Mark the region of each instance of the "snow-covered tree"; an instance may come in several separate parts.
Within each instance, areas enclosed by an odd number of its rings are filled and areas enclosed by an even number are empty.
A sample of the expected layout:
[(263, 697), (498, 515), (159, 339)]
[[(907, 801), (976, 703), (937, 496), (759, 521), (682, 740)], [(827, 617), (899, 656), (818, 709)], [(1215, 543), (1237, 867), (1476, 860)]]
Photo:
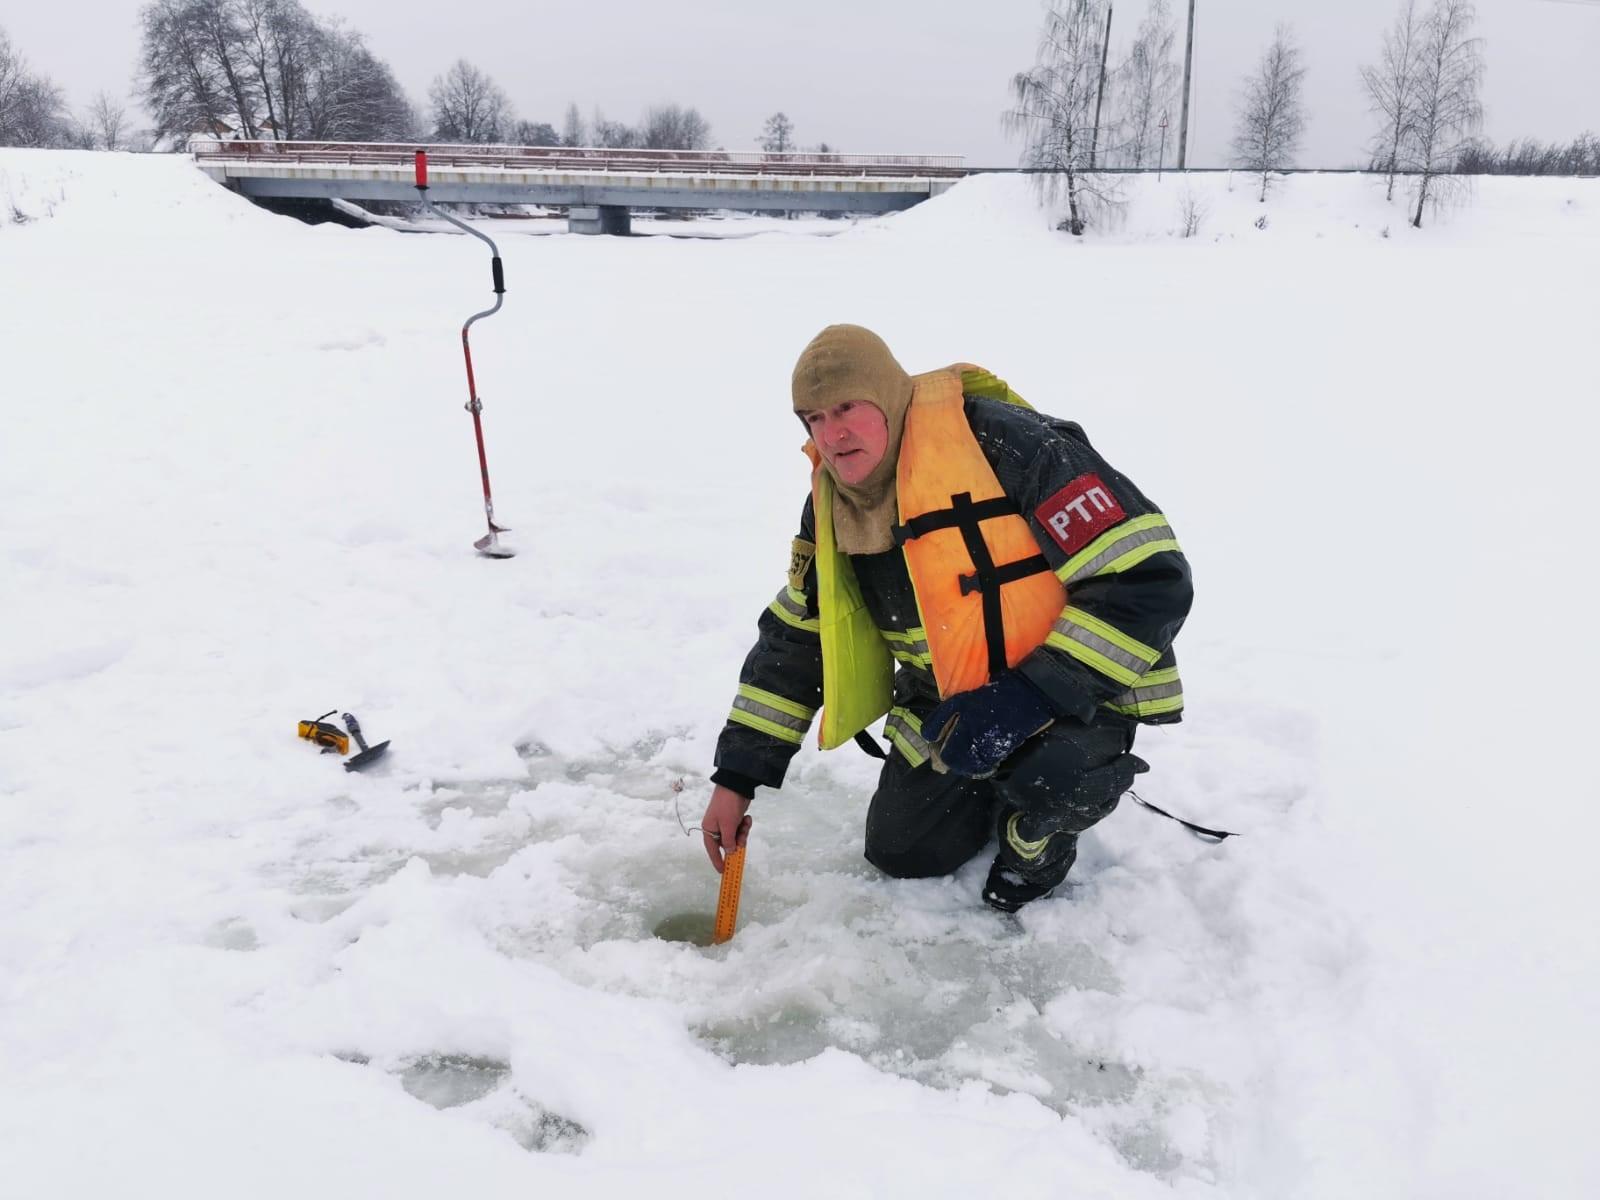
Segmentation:
[(1088, 205), (1101, 194), (1085, 173), (1091, 168), (1095, 134), (1094, 117), (1101, 71), (1103, 8), (1096, 0), (1053, 0), (1047, 11), (1033, 68), (1014, 75), (1011, 87), (1016, 105), (1001, 118), (1008, 131), (1023, 138), (1022, 165), (1037, 172), (1032, 178), (1047, 202), (1054, 200), (1064, 185), (1069, 214), (1061, 226), (1077, 236), (1086, 228)]
[(126, 128), (125, 107), (104, 90), (97, 93), (89, 108), (86, 125), (92, 132), (97, 148), (109, 151), (115, 151), (125, 148)]
[(74, 131), (66, 109), (61, 89), (45, 76), (34, 73), (19, 52), (15, 50), (4, 30), (0, 30), (0, 145), (32, 147), (50, 147), (74, 144)]
[(1238, 126), (1232, 143), (1237, 164), (1261, 175), (1260, 201), (1265, 201), (1271, 173), (1292, 165), (1306, 123), (1302, 99), (1305, 70), (1289, 26), (1279, 24), (1272, 41), (1253, 72), (1244, 81), (1238, 113)]
[(1181, 78), (1181, 69), (1174, 60), (1176, 28), (1168, 0), (1153, 0), (1146, 16), (1137, 31), (1126, 58), (1117, 71), (1117, 89), (1121, 102), (1122, 152), (1126, 165), (1140, 167), (1154, 159), (1159, 143), (1159, 120), (1177, 92)]
[(1471, 34), (1476, 11), (1468, 0), (1437, 0), (1424, 22), (1418, 49), (1413, 128), (1407, 142), (1406, 166), (1417, 173), (1416, 209), (1411, 223), (1420, 229), (1425, 206), (1437, 199), (1445, 176), (1452, 171), (1460, 155), (1482, 123), (1483, 112), (1480, 91), (1485, 68), (1481, 41)]
[(359, 34), (313, 16), (296, 0), (154, 0), (142, 10), (140, 67), (143, 100), (154, 116), (157, 139), (201, 131), (234, 130), (239, 136), (283, 139), (406, 140), (417, 124), (410, 104), (386, 64), (371, 55)]
[(420, 120), (386, 63), (372, 55), (359, 34), (326, 25), (320, 29), (302, 103), (304, 136), (312, 140), (349, 141), (410, 141), (417, 135)]
[(458, 60), (431, 84), (429, 91), (435, 139), (445, 142), (485, 144), (503, 141), (509, 134), (514, 121), (511, 106), (504, 93), (490, 76), (463, 58)]
[(646, 113), (640, 129), (640, 140), (643, 147), (648, 149), (705, 150), (711, 146), (711, 131), (708, 121), (694, 108), (670, 103), (651, 107)]
[(780, 111), (771, 115), (765, 123), (758, 143), (765, 153), (786, 153), (794, 150), (794, 126), (785, 113)]
[(569, 103), (564, 117), (562, 131), (562, 144), (569, 147), (583, 146), (585, 138), (585, 130), (578, 106), (574, 103)]
[(1396, 176), (1401, 164), (1402, 151), (1414, 132), (1417, 97), (1418, 56), (1421, 28), (1416, 12), (1416, 0), (1406, 0), (1391, 29), (1384, 36), (1378, 64), (1361, 68), (1361, 78), (1373, 112), (1381, 118), (1381, 125), (1373, 139), (1371, 154), (1373, 166), (1387, 173), (1386, 199), (1392, 199)]
[(553, 147), (561, 145), (561, 139), (552, 125), (546, 122), (536, 122), (520, 118), (512, 127), (510, 137), (512, 143), (519, 146), (534, 147)]

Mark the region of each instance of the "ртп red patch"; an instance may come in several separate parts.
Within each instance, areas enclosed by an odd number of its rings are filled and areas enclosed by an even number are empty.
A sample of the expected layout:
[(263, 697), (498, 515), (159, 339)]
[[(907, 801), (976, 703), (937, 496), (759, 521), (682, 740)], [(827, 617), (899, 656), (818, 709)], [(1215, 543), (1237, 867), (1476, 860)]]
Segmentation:
[(1075, 554), (1100, 533), (1127, 518), (1123, 508), (1096, 473), (1087, 473), (1076, 478), (1034, 510), (1036, 518), (1067, 555)]

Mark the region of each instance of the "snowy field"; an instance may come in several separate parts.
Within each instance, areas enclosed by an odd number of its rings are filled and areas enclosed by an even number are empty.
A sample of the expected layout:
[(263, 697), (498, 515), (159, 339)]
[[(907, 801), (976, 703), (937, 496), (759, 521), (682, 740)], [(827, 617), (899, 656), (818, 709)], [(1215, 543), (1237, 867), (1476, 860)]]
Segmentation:
[[(1600, 667), (1594, 618), (1595, 336), (1600, 180), (1480, 180), (1467, 204), (1416, 232), (1370, 179), (1295, 177), (1261, 207), (1243, 176), (1135, 181), (1115, 227), (1081, 243), (1053, 232), (1016, 178), (975, 179), (897, 218), (719, 241), (506, 236), (507, 306), (474, 335), (498, 510), (521, 554), (504, 563), (472, 555), (482, 516), (455, 327), (489, 295), (485, 252), (470, 238), (298, 225), (229, 196), (180, 159), (0, 150), (0, 1192), (9, 1197), (495, 1197), (560, 1196), (1589, 1197), (1600, 1191), (1595, 1138), (1600, 954), (1590, 861), (1600, 821), (1583, 698)], [(880, 879), (859, 856), (874, 764), (853, 750), (802, 752), (785, 791), (758, 797), (739, 936), (715, 951), (651, 938), (663, 917), (711, 908), (717, 882), (673, 811), (691, 825), (756, 616), (781, 585), (807, 475), (787, 397), (789, 366), (814, 331), (835, 320), (875, 327), (913, 371), (964, 359), (989, 366), (1040, 407), (1072, 418), (1169, 513), (1194, 566), (1199, 599), (1180, 643), (1190, 718), (1140, 737), (1147, 800), (1243, 836), (1214, 847), (1130, 803), (1085, 838), (1071, 892), (1006, 919), (978, 903), (984, 861), (945, 881)], [(358, 777), (294, 737), (295, 721), (338, 706), (394, 746), (382, 767)], [(1207, 210), (1197, 238), (1175, 237), (1186, 185)]]

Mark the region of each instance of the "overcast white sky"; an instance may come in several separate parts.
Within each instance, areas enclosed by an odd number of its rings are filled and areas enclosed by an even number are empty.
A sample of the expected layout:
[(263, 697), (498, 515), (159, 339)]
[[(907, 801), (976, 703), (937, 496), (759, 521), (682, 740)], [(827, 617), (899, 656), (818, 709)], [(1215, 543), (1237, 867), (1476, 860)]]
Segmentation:
[[(1031, 64), (1040, 18), (1041, 0), (814, 0), (782, 5), (766, 0), (439, 0), (302, 0), (312, 12), (344, 18), (394, 70), (415, 101), (424, 101), (428, 82), (459, 56), (488, 71), (508, 93), (520, 116), (558, 124), (568, 101), (632, 122), (652, 102), (672, 100), (698, 107), (710, 121), (718, 144), (751, 150), (765, 116), (780, 108), (790, 115), (802, 144), (824, 140), (847, 152), (964, 153), (972, 165), (1014, 165), (1017, 151), (999, 129), (1010, 74)], [(1309, 124), (1300, 164), (1338, 167), (1358, 162), (1369, 125), (1356, 73), (1362, 61), (1371, 61), (1400, 0), (1198, 0), (1191, 141), (1193, 166), (1225, 163), (1238, 84), (1281, 20), (1291, 23), (1306, 54)], [(1600, 4), (1573, 0), (1479, 0), (1479, 30), (1487, 48), (1487, 134), (1498, 141), (1522, 135), (1561, 140), (1600, 126)], [(132, 97), (140, 0), (0, 0), (0, 25), (33, 66), (62, 84), (76, 110), (100, 89)], [(1114, 9), (1113, 57), (1143, 16), (1147, 0), (1119, 0)], [(1174, 0), (1181, 24), (1186, 0)]]

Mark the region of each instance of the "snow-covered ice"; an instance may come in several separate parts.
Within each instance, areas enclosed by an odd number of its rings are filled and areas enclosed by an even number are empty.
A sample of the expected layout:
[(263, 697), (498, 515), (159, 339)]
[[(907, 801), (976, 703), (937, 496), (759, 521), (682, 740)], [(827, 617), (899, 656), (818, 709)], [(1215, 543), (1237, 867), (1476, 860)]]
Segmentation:
[[(737, 239), (506, 237), (507, 307), (473, 333), (498, 512), (520, 556), (490, 563), (470, 553), (482, 521), (455, 327), (488, 293), (482, 246), (460, 237), (307, 226), (254, 209), (176, 158), (0, 150), (0, 1194), (27, 1197), (594, 1195), (1580, 1197), (1600, 1191), (1593, 1137), (1600, 959), (1588, 861), (1600, 818), (1584, 752), (1585, 693), (1600, 664), (1593, 619), (1594, 280), (1600, 276), (1600, 180), (1490, 180), (1421, 232), (1362, 177), (1294, 177), (1259, 206), (1246, 176), (1132, 181), (1116, 225), (1081, 244), (1053, 231), (1019, 179), (984, 177), (885, 221), (757, 224)], [(833, 320), (873, 326), (913, 370), (964, 359), (989, 366), (1040, 407), (1072, 418), (1169, 513), (1195, 567), (1199, 599), (1180, 643), (1190, 717), (1140, 737), (1152, 802), (1245, 835), (1214, 847), (1130, 803), (1086, 837), (1070, 893), (1005, 919), (977, 903), (982, 861), (945, 881), (887, 881), (858, 852), (874, 764), (852, 751), (802, 753), (783, 793), (758, 797), (739, 936), (711, 951), (651, 938), (663, 918), (711, 908), (717, 885), (690, 825), (705, 805), (707, 764), (760, 610), (780, 585), (807, 476), (786, 398), (789, 366), (812, 332)], [(393, 749), (372, 773), (349, 775), (294, 736), (294, 722), (338, 705)], [(1184, 188), (1206, 209), (1198, 238), (1176, 237)]]

